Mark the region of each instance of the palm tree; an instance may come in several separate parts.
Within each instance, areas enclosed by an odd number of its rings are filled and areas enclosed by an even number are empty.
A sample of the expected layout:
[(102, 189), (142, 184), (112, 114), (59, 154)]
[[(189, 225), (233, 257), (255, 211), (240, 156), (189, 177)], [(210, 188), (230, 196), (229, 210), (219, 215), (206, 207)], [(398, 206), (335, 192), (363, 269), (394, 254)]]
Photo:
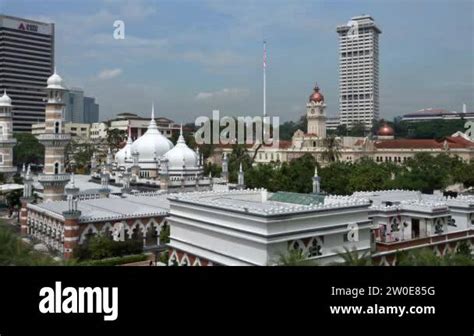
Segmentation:
[(280, 253), (276, 265), (281, 266), (314, 266), (318, 265), (313, 261), (311, 260), (307, 260), (307, 258), (306, 254), (301, 251), (302, 250), (292, 249), (285, 253)]
[(330, 135), (323, 140), (323, 144), (325, 148), (321, 155), (322, 159), (326, 161), (327, 162), (334, 162), (338, 160), (341, 156), (341, 145), (339, 139), (337, 139), (335, 135)]
[(43, 266), (55, 264), (55, 262), (48, 256), (32, 250), (30, 246), (26, 245), (10, 230), (4, 227), (0, 227), (0, 266), (35, 266), (43, 265)]
[[(347, 266), (370, 266), (371, 264), (371, 260), (368, 252), (365, 252), (361, 254), (357, 251), (355, 247), (351, 250), (350, 250), (346, 247), (344, 247), (344, 252), (337, 253), (344, 261), (342, 265)], [(338, 264), (336, 265), (340, 265), (342, 264)]]
[(397, 266), (443, 266), (443, 258), (437, 256), (432, 249), (428, 248), (423, 248), (421, 249), (417, 249), (410, 251), (405, 251), (398, 253), (396, 258), (397, 260)]

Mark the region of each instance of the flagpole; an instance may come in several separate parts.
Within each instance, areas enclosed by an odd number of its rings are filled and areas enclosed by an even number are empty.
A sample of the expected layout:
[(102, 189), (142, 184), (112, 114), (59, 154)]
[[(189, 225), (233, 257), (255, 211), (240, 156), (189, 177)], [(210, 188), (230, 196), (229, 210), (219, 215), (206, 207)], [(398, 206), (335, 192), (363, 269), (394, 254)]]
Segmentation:
[(267, 114), (266, 111), (266, 56), (267, 58), (266, 51), (266, 41), (263, 41), (264, 54), (263, 69), (263, 115), (265, 118)]
[(263, 141), (261, 142), (265, 141), (265, 118), (267, 114), (266, 111), (266, 60), (267, 56), (266, 51), (266, 42), (264, 39), (263, 44), (263, 50), (264, 54), (263, 61), (263, 118), (264, 116), (263, 125)]

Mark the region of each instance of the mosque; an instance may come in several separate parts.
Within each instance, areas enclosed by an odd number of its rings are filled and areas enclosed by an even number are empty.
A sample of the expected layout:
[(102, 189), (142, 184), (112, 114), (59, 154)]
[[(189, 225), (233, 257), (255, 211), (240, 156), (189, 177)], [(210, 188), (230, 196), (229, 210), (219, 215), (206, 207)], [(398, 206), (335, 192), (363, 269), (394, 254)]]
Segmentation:
[[(41, 174), (33, 176), (29, 167), (23, 171), (24, 191), (21, 199), (20, 224), (22, 235), (42, 244), (65, 259), (74, 258), (74, 252), (94, 235), (102, 234), (116, 241), (142, 240), (144, 248), (166, 249), (169, 253), (169, 264), (196, 266), (229, 265), (273, 265), (278, 263), (278, 256), (294, 249), (322, 265), (341, 261), (340, 253), (344, 248), (362, 253), (369, 253), (377, 265), (395, 265), (398, 251), (429, 247), (441, 255), (454, 251), (463, 243), (474, 245), (474, 196), (445, 197), (440, 195), (425, 195), (415, 191), (398, 190), (355, 193), (349, 196), (326, 195), (320, 192), (320, 179), (315, 170), (312, 194), (301, 194), (278, 191), (273, 194), (264, 189), (245, 189), (244, 173), (241, 166), (236, 187), (228, 184), (227, 155), (222, 160), (223, 173), (220, 178), (204, 177), (202, 155), (187, 146), (182, 131), (175, 146), (157, 130), (153, 107), (147, 132), (133, 141), (130, 134), (124, 147), (114, 155), (109, 151), (105, 162), (99, 164), (94, 154), (91, 163), (92, 176), (75, 176), (65, 172), (64, 148), (70, 140), (70, 134), (64, 133), (62, 120), (65, 88), (61, 77), (56, 72), (47, 80), (46, 131), (38, 137), (45, 147), (45, 167)], [(307, 105), (309, 134), (303, 134), (302, 143), (318, 142), (325, 137), (324, 99), (317, 86)], [(12, 142), (10, 133), (11, 105), (5, 94), (0, 99), (0, 125), (3, 131), (0, 153), (4, 163), (10, 164)], [(160, 242), (160, 235), (165, 229), (170, 231), (169, 243)], [(33, 188), (42, 190), (42, 202), (38, 203), (33, 196)], [(149, 193), (140, 188), (143, 184), (153, 187)], [(100, 185), (90, 181), (100, 178)]]
[(180, 135), (175, 145), (158, 130), (155, 120), (153, 105), (152, 107), (151, 118), (146, 132), (141, 136), (133, 141), (130, 130), (126, 144), (113, 157), (112, 153), (108, 152), (106, 163), (102, 167), (97, 164), (97, 158), (93, 156), (91, 164), (93, 177), (100, 178), (105, 174), (109, 174), (108, 178), (123, 185), (126, 190), (130, 188), (130, 184), (143, 185), (154, 187), (166, 192), (185, 191), (207, 190), (212, 187), (212, 177), (203, 176), (204, 171), (203, 164), (203, 156), (199, 154), (199, 150), (194, 151), (186, 144), (181, 126)]

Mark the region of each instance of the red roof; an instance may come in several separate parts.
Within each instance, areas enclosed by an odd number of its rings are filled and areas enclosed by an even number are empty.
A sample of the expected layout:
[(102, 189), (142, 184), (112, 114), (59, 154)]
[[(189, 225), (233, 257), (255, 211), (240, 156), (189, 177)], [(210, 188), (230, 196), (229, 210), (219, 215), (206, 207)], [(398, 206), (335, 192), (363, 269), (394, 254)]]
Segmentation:
[[(375, 142), (375, 147), (379, 149), (389, 149), (393, 148), (396, 149), (401, 148), (405, 149), (407, 148), (411, 149), (424, 148), (440, 149), (444, 148), (444, 139), (439, 140), (433, 139), (396, 139), (392, 140), (380, 140)], [(465, 148), (474, 147), (474, 142), (465, 139), (461, 137), (445, 137), (449, 148)]]

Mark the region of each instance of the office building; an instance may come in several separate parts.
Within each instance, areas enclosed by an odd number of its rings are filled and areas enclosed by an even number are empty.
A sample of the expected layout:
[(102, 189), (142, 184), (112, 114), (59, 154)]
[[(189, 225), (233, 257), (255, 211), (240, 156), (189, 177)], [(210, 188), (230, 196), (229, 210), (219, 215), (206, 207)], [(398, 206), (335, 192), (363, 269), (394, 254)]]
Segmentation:
[(340, 58), (340, 91), (339, 95), (341, 124), (345, 124), (350, 128), (355, 124), (360, 122), (364, 123), (367, 129), (372, 128), (373, 120), (379, 118), (379, 50), (378, 35), (382, 32), (376, 25), (373, 18), (367, 15), (353, 17), (346, 25), (337, 26), (337, 31), (339, 35), (340, 49), (339, 60)]
[(98, 122), (99, 109), (99, 105), (95, 103), (95, 98), (91, 97), (86, 97), (83, 90), (79, 88), (70, 88), (65, 95), (65, 122), (82, 123), (91, 123)]
[(99, 121), (99, 105), (95, 102), (95, 98), (93, 97), (84, 97), (83, 105), (84, 107), (84, 118), (83, 122), (91, 124), (91, 123), (95, 123)]
[(45, 118), (46, 94), (44, 90), (48, 77), (53, 73), (55, 29), (54, 24), (36, 21), (10, 16), (0, 15), (0, 92), (6, 89), (12, 101), (13, 109), (13, 131), (30, 132), (32, 123), (44, 122)]

